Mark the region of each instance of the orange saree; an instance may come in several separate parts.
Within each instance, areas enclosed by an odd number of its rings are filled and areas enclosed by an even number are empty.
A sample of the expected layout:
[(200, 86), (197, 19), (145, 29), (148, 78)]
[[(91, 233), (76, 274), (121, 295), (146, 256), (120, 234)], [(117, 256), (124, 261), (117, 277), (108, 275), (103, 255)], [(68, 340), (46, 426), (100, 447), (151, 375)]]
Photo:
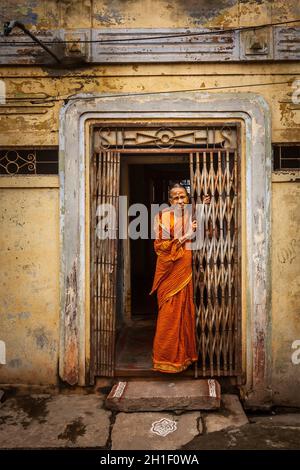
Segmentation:
[[(158, 316), (153, 347), (153, 369), (163, 372), (170, 373), (180, 372), (187, 368), (192, 362), (197, 360), (197, 354), (195, 336), (195, 314), (193, 298), (192, 271), (192, 251), (186, 249), (185, 244), (180, 245), (176, 236), (176, 221), (173, 210), (167, 209), (159, 214), (155, 226), (156, 237), (154, 247), (157, 257), (156, 269), (151, 294), (157, 291), (158, 307)], [(170, 234), (169, 239), (162, 235), (166, 232)]]

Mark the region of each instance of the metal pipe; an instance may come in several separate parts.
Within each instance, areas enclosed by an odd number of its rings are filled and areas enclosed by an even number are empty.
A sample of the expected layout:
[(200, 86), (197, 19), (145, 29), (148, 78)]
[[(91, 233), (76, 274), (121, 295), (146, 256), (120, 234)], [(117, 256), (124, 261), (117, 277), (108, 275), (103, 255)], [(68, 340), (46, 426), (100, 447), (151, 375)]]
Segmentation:
[(61, 64), (61, 60), (41, 41), (25, 27), (23, 23), (19, 22), (20, 21), (12, 20), (14, 21), (6, 22), (4, 24), (4, 36), (8, 36), (15, 27), (19, 28), (35, 42), (37, 43), (48, 53), (60, 64)]

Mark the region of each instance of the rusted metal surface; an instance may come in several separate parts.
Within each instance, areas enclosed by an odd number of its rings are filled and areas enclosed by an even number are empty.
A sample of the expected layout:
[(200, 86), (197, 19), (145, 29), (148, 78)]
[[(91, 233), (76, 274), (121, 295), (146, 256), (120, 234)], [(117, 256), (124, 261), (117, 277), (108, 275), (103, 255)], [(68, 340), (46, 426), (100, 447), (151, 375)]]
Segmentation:
[(209, 150), (190, 153), (191, 193), (195, 203), (202, 204), (203, 196), (208, 194), (212, 197), (209, 206), (204, 206), (204, 214), (205, 234), (203, 247), (193, 252), (193, 266), (194, 296), (196, 311), (196, 332), (198, 348), (198, 369), (195, 375), (210, 376), (237, 376), (241, 374), (241, 312), (240, 308), (241, 296), (241, 283), (238, 260), (238, 240), (240, 236), (238, 228), (238, 163), (236, 150), (228, 150), (213, 149)]

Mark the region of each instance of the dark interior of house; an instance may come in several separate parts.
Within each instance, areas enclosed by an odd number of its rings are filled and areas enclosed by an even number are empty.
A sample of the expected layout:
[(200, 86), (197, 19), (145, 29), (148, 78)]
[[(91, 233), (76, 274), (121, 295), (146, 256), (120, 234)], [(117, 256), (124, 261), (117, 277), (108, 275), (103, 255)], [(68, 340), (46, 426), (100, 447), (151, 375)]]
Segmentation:
[[(117, 343), (116, 366), (117, 371), (123, 372), (124, 370), (141, 371), (151, 371), (152, 363), (151, 355), (157, 314), (157, 307), (156, 294), (149, 296), (155, 272), (156, 256), (153, 245), (154, 239), (149, 238), (145, 239), (130, 240), (131, 270), (131, 312), (132, 324), (128, 326), (123, 326), (120, 332)], [(159, 204), (168, 203), (168, 190), (175, 183), (181, 183), (189, 189), (189, 166), (184, 163), (161, 164), (135, 164), (129, 165), (129, 204), (142, 203), (148, 208), (148, 233), (150, 232), (151, 222), (151, 204)], [(129, 222), (135, 217), (130, 217)]]

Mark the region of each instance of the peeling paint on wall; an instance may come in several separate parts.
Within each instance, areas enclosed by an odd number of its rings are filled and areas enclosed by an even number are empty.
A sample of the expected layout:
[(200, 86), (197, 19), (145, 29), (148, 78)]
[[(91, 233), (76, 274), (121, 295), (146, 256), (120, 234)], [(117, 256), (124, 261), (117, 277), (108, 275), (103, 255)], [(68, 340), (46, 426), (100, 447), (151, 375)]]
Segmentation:
[[(59, 335), (58, 323), (59, 313), (59, 257), (58, 234), (58, 188), (37, 188), (33, 187), (21, 188), (8, 187), (0, 187), (1, 208), (0, 227), (0, 243), (1, 247), (0, 258), (1, 269), (0, 274), (0, 330), (6, 345), (6, 365), (0, 367), (0, 383), (57, 384), (58, 339)], [(2, 181), (8, 177), (0, 177), (0, 186)]]
[[(300, 63), (259, 63), (218, 63), (113, 65), (58, 69), (46, 67), (1, 67), (0, 76), (5, 82), (8, 96), (17, 100), (7, 103), (0, 118), (1, 132), (0, 147), (58, 145), (59, 113), (65, 101), (77, 92), (90, 93), (152, 93), (191, 89), (205, 89), (214, 92), (254, 92), (264, 98), (271, 108), (273, 142), (300, 142), (300, 122), (298, 105), (292, 105), (293, 82), (300, 77)], [(58, 234), (59, 227), (58, 200), (59, 188), (0, 189), (2, 204), (0, 218), (1, 268), (1, 337), (7, 345), (7, 363), (0, 368), (0, 381), (14, 383), (58, 383), (57, 371), (59, 330), (59, 290), (58, 285), (60, 256)], [(121, 28), (188, 28), (204, 26), (242, 26), (300, 18), (299, 2), (289, 0), (277, 2), (234, 0), (195, 1), (140, 0), (51, 1), (32, 1), (1, 2), (0, 12), (4, 20), (19, 19), (34, 31), (52, 28), (102, 28), (106, 27)], [(300, 337), (300, 286), (299, 198), (300, 188), (296, 174), (292, 183), (273, 182), (272, 231), (272, 346), (273, 394), (277, 403), (299, 404), (300, 377), (291, 358), (291, 344)], [(67, 277), (67, 301), (64, 328), (66, 352), (62, 379), (71, 384), (78, 382), (78, 331), (76, 305), (77, 266), (75, 261)], [(252, 261), (257, 265), (256, 283), (265, 284), (263, 273), (260, 269), (260, 253), (265, 251), (266, 240), (263, 229), (265, 208), (259, 200), (259, 210), (252, 216), (259, 230), (255, 237), (256, 251)], [(259, 322), (252, 326), (257, 330), (258, 341), (255, 347), (255, 363), (260, 373), (257, 380), (263, 380), (266, 373), (265, 345), (271, 338), (265, 337)], [(260, 303), (256, 305), (259, 317)]]
[(66, 287), (66, 298), (64, 334), (65, 334), (65, 347), (64, 370), (64, 376), (61, 378), (71, 385), (78, 383), (78, 342), (77, 319), (77, 271), (75, 261), (71, 273), (67, 276)]
[(272, 385), (274, 392), (275, 403), (299, 406), (300, 373), (291, 358), (293, 353), (292, 344), (300, 338), (300, 273), (299, 269), (300, 249), (300, 241), (299, 236), (300, 230), (299, 199), (300, 183), (292, 182), (281, 182), (273, 184), (273, 246), (272, 269), (273, 315), (272, 319), (273, 369)]
[(279, 263), (290, 263), (290, 264), (295, 261), (297, 253), (296, 249), (297, 247), (298, 239), (297, 241), (294, 237), (292, 240), (287, 242), (284, 240), (278, 245), (286, 245), (284, 246), (283, 246), (277, 250), (277, 259)]

